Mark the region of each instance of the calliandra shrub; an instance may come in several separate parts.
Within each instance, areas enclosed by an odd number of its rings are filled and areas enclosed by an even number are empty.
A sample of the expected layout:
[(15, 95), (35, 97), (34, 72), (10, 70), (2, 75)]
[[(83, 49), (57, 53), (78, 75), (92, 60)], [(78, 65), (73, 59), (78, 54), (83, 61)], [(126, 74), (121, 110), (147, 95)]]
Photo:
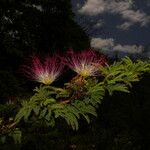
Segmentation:
[[(25, 123), (31, 122), (42, 122), (47, 126), (54, 127), (58, 118), (61, 118), (65, 120), (69, 126), (71, 126), (73, 130), (78, 130), (79, 126), (79, 120), (82, 116), (89, 124), (91, 116), (97, 116), (96, 110), (101, 103), (106, 92), (107, 92), (111, 95), (115, 92), (128, 92), (132, 85), (131, 83), (139, 81), (143, 73), (150, 72), (150, 63), (144, 61), (138, 60), (134, 62), (128, 57), (123, 58), (121, 61), (109, 65), (103, 55), (96, 55), (95, 51), (91, 49), (76, 53), (73, 51), (68, 51), (66, 55), (63, 57), (46, 57), (43, 60), (37, 57), (32, 57), (31, 64), (23, 67), (28, 69), (25, 72), (29, 78), (33, 80), (41, 83), (42, 84), (34, 89), (35, 94), (31, 98), (27, 100), (23, 100), (20, 108), (16, 116), (12, 121), (5, 125), (1, 120), (1, 126), (5, 126), (5, 132), (1, 128), (1, 137), (10, 134), (14, 137), (16, 142), (19, 142), (21, 132), (18, 131), (19, 126), (21, 121)], [(66, 65), (76, 72), (76, 76), (71, 79), (68, 83), (64, 83), (63, 88), (52, 86), (52, 84), (58, 77), (62, 73), (62, 69), (64, 65)], [(18, 133), (16, 135), (16, 128)]]

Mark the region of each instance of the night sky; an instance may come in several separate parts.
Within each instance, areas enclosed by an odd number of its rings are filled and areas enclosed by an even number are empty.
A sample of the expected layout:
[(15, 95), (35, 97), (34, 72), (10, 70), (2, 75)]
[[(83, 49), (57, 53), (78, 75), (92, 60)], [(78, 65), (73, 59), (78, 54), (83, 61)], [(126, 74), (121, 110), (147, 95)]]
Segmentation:
[(98, 50), (100, 50), (108, 54), (112, 55), (116, 53), (122, 55), (126, 54), (150, 57), (150, 49), (145, 47), (150, 45), (150, 0), (72, 0), (73, 10), (76, 16), (75, 17), (76, 21), (84, 28), (89, 35), (91, 39), (91, 46)]

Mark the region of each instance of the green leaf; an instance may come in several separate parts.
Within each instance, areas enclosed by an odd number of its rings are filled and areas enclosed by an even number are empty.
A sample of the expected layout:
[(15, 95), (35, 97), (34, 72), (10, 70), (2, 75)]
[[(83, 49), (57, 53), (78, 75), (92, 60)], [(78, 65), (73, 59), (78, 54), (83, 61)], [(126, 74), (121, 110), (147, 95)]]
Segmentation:
[(56, 100), (53, 98), (48, 98), (50, 99), (46, 99), (43, 103), (44, 106), (46, 106), (50, 104), (56, 103)]
[(126, 85), (122, 84), (117, 84), (113, 85), (109, 85), (106, 87), (110, 95), (112, 95), (113, 92), (116, 91), (124, 92), (129, 93), (128, 87)]
[(88, 115), (82, 114), (83, 118), (84, 117), (88, 124), (90, 123), (90, 119)]
[(40, 113), (39, 119), (40, 119), (44, 118), (47, 112), (47, 108), (45, 107)]
[(40, 110), (40, 106), (35, 106), (33, 109), (34, 113), (37, 115), (39, 115)]
[(17, 128), (12, 132), (11, 132), (9, 136), (13, 137), (15, 144), (17, 144), (21, 143), (22, 133), (19, 128)]
[(33, 109), (33, 108), (29, 106), (30, 107), (27, 107), (24, 113), (24, 120), (27, 121), (28, 121), (29, 116), (30, 116)]
[(4, 135), (2, 136), (0, 136), (0, 141), (4, 144), (6, 141), (6, 136)]
[(51, 110), (48, 110), (48, 112), (46, 116), (45, 117), (46, 120), (49, 121), (51, 120), (51, 116), (52, 114)]
[(60, 103), (56, 103), (58, 104), (54, 104), (49, 107), (50, 108), (53, 110), (56, 109), (63, 109), (64, 107), (64, 105)]

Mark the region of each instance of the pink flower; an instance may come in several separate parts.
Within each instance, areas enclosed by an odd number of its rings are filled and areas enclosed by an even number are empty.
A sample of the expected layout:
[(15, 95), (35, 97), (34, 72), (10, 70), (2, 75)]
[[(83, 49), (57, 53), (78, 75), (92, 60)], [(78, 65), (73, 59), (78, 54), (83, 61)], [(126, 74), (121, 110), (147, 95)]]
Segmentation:
[(57, 79), (63, 69), (64, 65), (60, 64), (60, 61), (56, 55), (51, 56), (53, 57), (48, 56), (43, 59), (39, 59), (39, 57), (38, 57), (34, 55), (34, 56), (30, 57), (32, 58), (31, 60), (31, 64), (29, 66), (25, 65), (23, 66), (23, 70), (26, 76), (27, 76), (31, 79), (44, 84), (47, 85), (49, 85)]
[(73, 50), (69, 50), (66, 55), (66, 56), (63, 60), (64, 64), (65, 64), (80, 75), (84, 77), (92, 76), (96, 76), (98, 72), (100, 66), (105, 65), (106, 63), (106, 57), (103, 55), (102, 55), (94, 50), (92, 49), (87, 49), (89, 50), (85, 50), (80, 52), (74, 52)]

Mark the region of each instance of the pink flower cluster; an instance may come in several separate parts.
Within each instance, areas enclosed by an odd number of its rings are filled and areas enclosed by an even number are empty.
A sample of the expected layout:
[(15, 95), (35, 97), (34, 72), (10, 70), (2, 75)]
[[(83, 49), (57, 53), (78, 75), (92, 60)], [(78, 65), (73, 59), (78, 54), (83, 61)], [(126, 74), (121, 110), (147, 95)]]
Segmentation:
[(90, 76), (94, 76), (98, 75), (98, 73), (99, 67), (106, 64), (106, 58), (105, 56), (98, 53), (94, 50), (93, 49), (90, 49), (79, 52), (74, 52), (73, 50), (69, 50), (66, 54), (65, 57), (61, 57), (57, 55), (53, 55), (52, 57), (48, 56), (43, 59), (41, 59), (38, 57), (34, 55), (33, 57), (32, 55), (31, 64), (29, 65), (24, 65), (23, 68), (25, 75), (29, 77), (29, 78), (41, 83), (46, 84), (44, 85), (49, 85), (57, 79), (62, 72), (65, 65), (66, 65), (69, 67), (81, 76), (86, 77)]
[(53, 55), (52, 57), (48, 56), (46, 57), (42, 60), (38, 57), (34, 55), (33, 57), (32, 55), (31, 63), (28, 67), (28, 65), (24, 65), (23, 68), (25, 75), (29, 77), (29, 78), (41, 83), (46, 84), (44, 85), (49, 85), (56, 80), (62, 71), (64, 67), (64, 65), (60, 65), (60, 61), (58, 57), (56, 56), (58, 55)]
[(74, 52), (73, 50), (69, 50), (63, 60), (63, 63), (70, 67), (70, 68), (80, 75), (84, 77), (93, 76), (99, 75), (98, 74), (99, 67), (106, 64), (106, 57), (103, 55), (102, 55), (94, 50), (92, 49), (87, 49), (89, 50), (84, 50), (80, 52)]

